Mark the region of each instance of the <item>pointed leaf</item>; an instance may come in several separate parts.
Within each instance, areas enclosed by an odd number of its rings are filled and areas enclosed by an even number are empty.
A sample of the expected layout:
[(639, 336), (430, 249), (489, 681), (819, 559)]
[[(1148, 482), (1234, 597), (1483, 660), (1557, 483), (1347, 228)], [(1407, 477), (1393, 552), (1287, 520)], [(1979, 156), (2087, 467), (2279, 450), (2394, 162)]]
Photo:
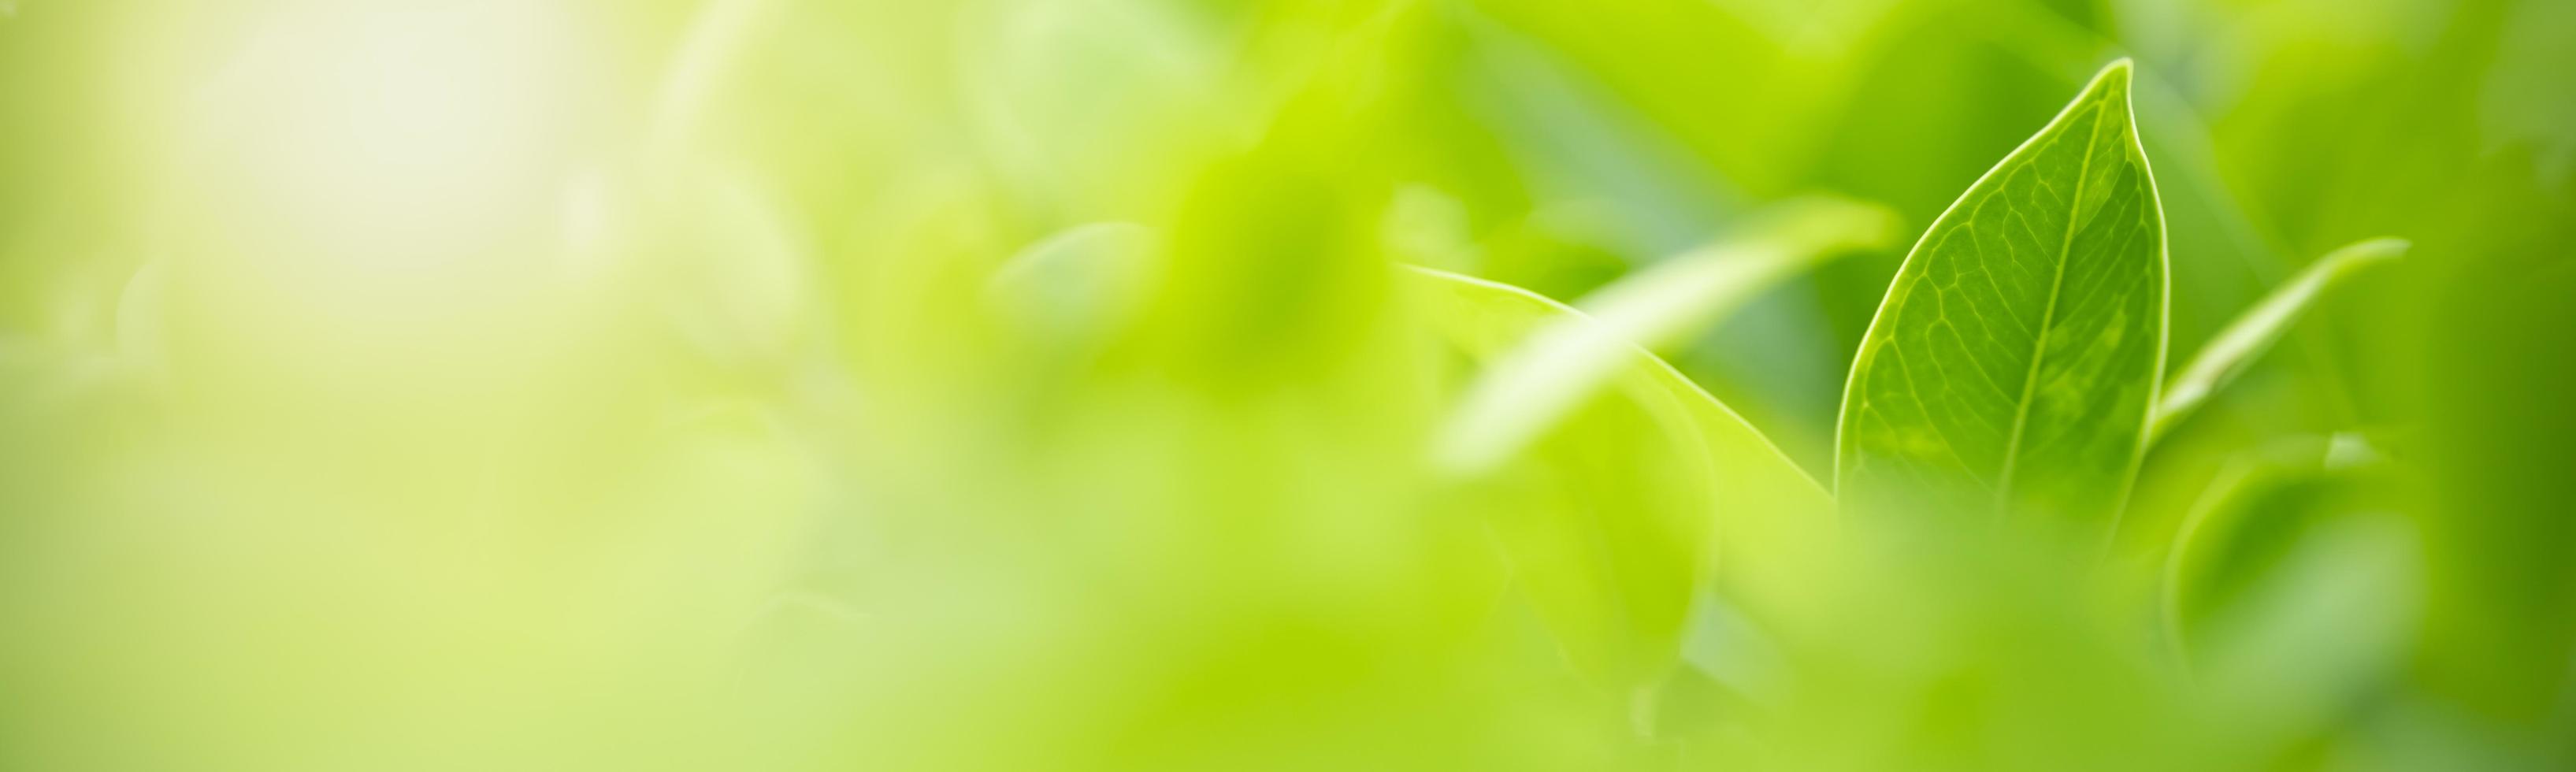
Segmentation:
[(2131, 65), (2124, 59), (2105, 68), (2061, 114), (1970, 187), (1929, 229), (1901, 267), (1858, 353), (1844, 399), (1838, 443), (1838, 485), (1846, 508), (2018, 512), (2097, 522), (2113, 517), (2133, 478), (2164, 358), (2167, 273), (2163, 216), (2130, 112)]
[(2190, 414), (2288, 332), (2294, 322), (2328, 290), (2359, 270), (2398, 259), (2411, 245), (2402, 239), (2381, 238), (2350, 244), (2323, 257), (2241, 315), (2194, 356), (2169, 385), (2158, 408), (2151, 437), (2159, 437)]

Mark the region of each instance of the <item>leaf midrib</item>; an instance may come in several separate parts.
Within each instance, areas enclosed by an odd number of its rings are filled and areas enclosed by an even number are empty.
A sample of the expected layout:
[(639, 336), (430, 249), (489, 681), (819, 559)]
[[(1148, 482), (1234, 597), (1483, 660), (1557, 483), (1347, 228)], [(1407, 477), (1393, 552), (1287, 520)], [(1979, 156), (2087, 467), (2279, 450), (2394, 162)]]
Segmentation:
[(2014, 421), (2008, 433), (2003, 463), (1997, 481), (1995, 505), (1998, 518), (2007, 512), (2021, 446), (2036, 384), (2056, 318), (2057, 307), (2062, 291), (2067, 265), (2071, 260), (2072, 241), (2081, 224), (2085, 198), (2090, 181), (2090, 166), (2099, 142), (2099, 134), (2108, 119), (2098, 113), (2094, 118), (2095, 124), (2088, 133), (2068, 213), (2068, 221), (2057, 256), (2050, 290), (2039, 325), (2035, 331), (2032, 351), (2020, 396), (2017, 401)]

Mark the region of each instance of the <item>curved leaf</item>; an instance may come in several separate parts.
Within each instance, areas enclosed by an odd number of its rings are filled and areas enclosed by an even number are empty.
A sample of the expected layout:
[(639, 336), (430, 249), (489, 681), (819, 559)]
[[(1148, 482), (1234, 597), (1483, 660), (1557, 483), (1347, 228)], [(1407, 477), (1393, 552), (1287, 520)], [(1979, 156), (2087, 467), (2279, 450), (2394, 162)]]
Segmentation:
[(2165, 554), (2159, 580), (2158, 603), (2166, 637), (2177, 654), (2189, 655), (2188, 638), (2211, 607), (2221, 605), (2242, 589), (2250, 560), (2230, 552), (2248, 552), (2247, 543), (2267, 542), (2261, 547), (2277, 553), (2282, 546), (2280, 533), (2250, 535), (2269, 513), (2315, 509), (2310, 499), (2326, 500), (2319, 490), (2346, 485), (2335, 476), (2381, 458), (2362, 435), (2346, 433), (2325, 437), (2289, 437), (2241, 454), (2223, 465), (2192, 501)]
[(1568, 315), (1528, 336), (1479, 376), (1443, 427), (1434, 452), (1436, 461), (1448, 471), (1469, 475), (1490, 470), (1512, 456), (1635, 362), (1632, 347), (1653, 349), (1715, 321), (1758, 294), (1832, 256), (1885, 243), (1894, 229), (1894, 215), (1880, 206), (1821, 197), (1783, 204), (1772, 209), (1748, 234), (1676, 256), (1601, 289), (1577, 302), (1582, 315)]
[[(1750, 583), (1794, 572), (1761, 567), (1795, 558), (1799, 529), (1822, 523), (1831, 506), (1828, 495), (1749, 424), (1668, 365), (1632, 343), (1609, 341), (1619, 363), (1612, 386), (1532, 444), (1518, 473), (1481, 478), (1491, 495), (1479, 502), (1513, 570), (1514, 580), (1535, 605), (1573, 664), (1605, 686), (1631, 690), (1652, 683), (1678, 662), (1695, 598), (1714, 581), (1742, 575)], [(1581, 312), (1520, 288), (1430, 269), (1413, 268), (1440, 333), (1470, 357), (1488, 362), (1523, 345), (1533, 333), (1567, 324), (1593, 324)]]
[(2082, 521), (2109, 520), (2123, 501), (2137, 467), (2164, 357), (2167, 275), (2163, 215), (2130, 112), (2131, 65), (2124, 59), (2106, 67), (2062, 113), (1969, 188), (1929, 229), (1902, 266), (1861, 346), (1844, 397), (1838, 443), (1838, 491), (1847, 508), (2031, 513)]
[(2408, 241), (2382, 237), (2348, 245), (2326, 255), (2241, 315), (2199, 351), (2165, 389), (2150, 435), (2158, 439), (2236, 377), (2243, 369), (2283, 336), (2306, 309), (2324, 293), (2345, 278), (2365, 268), (2396, 260), (2411, 247)]
[[(1645, 387), (1677, 397), (1687, 410), (1691, 425), (1711, 451), (1727, 484), (1741, 484), (1744, 491), (1764, 490), (1776, 495), (1763, 499), (1786, 504), (1811, 504), (1827, 500), (1827, 493), (1750, 424), (1661, 359), (1630, 342), (1612, 344), (1628, 360), (1614, 376), (1624, 390)], [(1536, 331), (1558, 323), (1588, 324), (1590, 317), (1573, 308), (1524, 289), (1434, 269), (1411, 267), (1410, 271), (1441, 290), (1436, 318), (1449, 340), (1483, 358), (1499, 354)]]

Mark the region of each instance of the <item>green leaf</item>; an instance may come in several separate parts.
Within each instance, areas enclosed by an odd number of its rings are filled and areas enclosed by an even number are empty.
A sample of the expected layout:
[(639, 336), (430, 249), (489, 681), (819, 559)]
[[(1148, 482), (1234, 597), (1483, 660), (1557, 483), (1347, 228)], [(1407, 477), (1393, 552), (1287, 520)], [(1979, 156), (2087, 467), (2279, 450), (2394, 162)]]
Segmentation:
[(1766, 212), (1747, 233), (1670, 258), (1578, 300), (1582, 315), (1564, 315), (1503, 355), (1476, 380), (1435, 441), (1434, 461), (1451, 473), (1478, 474), (1498, 466), (1575, 409), (1622, 370), (1636, 365), (1632, 347), (1657, 348), (1726, 316), (1749, 299), (1830, 257), (1886, 243), (1895, 229), (1894, 214), (1877, 206), (1826, 197), (1783, 203)]
[[(1611, 344), (1626, 361), (1612, 377), (1619, 390), (1630, 395), (1649, 393), (1671, 396), (1685, 408), (1689, 429), (1714, 456), (1721, 482), (1745, 493), (1763, 492), (1758, 501), (1788, 505), (1805, 505), (1823, 502), (1828, 494), (1749, 423), (1660, 358), (1629, 342)], [(1537, 331), (1568, 323), (1589, 325), (1590, 316), (1525, 289), (1433, 269), (1412, 267), (1410, 272), (1438, 289), (1434, 320), (1450, 340), (1474, 355), (1489, 359), (1511, 349)]]
[[(1655, 681), (1677, 664), (1695, 597), (1721, 575), (1720, 564), (1763, 576), (1791, 576), (1786, 566), (1764, 572), (1759, 567), (1794, 559), (1800, 529), (1825, 523), (1830, 497), (1755, 429), (1664, 362), (1632, 343), (1608, 341), (1620, 364), (1610, 384), (1512, 460), (1511, 472), (1463, 479), (1512, 567), (1514, 583), (1536, 608), (1576, 669), (1606, 688), (1635, 690)], [(1581, 312), (1520, 288), (1430, 269), (1412, 268), (1433, 326), (1470, 358), (1488, 362), (1527, 343), (1532, 334), (1566, 324), (1591, 324)]]
[(2115, 516), (2135, 474), (2164, 359), (2167, 273), (2163, 214), (2130, 113), (2131, 63), (2123, 59), (2105, 68), (2055, 119), (1976, 182), (1934, 222), (1901, 267), (1859, 351), (1844, 397), (1838, 443), (1838, 487), (1845, 508), (2029, 513), (2077, 521), (2106, 521)]
[(1629, 340), (1651, 350), (1663, 350), (1675, 341), (1722, 319), (1766, 290), (1837, 257), (1887, 246), (1897, 237), (1897, 215), (1883, 206), (1831, 197), (1813, 197), (1773, 205), (1758, 213), (1739, 235), (1684, 252), (1637, 271), (1578, 299), (1574, 305), (1605, 325), (1630, 335)]
[(2164, 392), (2150, 435), (2158, 439), (2241, 373), (2255, 359), (2285, 335), (2296, 320), (2328, 290), (2364, 268), (2390, 262), (2404, 255), (2411, 243), (2400, 239), (2382, 238), (2353, 243), (2329, 253), (2234, 320), (2184, 367)]

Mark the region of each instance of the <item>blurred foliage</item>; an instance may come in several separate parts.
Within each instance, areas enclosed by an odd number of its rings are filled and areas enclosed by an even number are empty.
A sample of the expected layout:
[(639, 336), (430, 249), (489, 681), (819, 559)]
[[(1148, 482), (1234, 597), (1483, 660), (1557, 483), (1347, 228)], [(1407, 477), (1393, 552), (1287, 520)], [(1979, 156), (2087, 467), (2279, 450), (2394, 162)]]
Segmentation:
[[(2555, 769), (2576, 765), (2576, 509), (2576, 12), (2559, 0), (739, 0), (0, 0), (0, 770), (1594, 769)], [(2135, 59), (2134, 118), (2163, 205), (2170, 264), (2169, 372), (2322, 255), (2366, 238), (2408, 239), (2407, 257), (2345, 278), (2149, 448), (2108, 545), (2024, 529), (1831, 512), (1836, 417), (1853, 358), (1912, 239), (2113, 59)], [(1767, 253), (1780, 212), (1824, 201), (1866, 216)], [(1588, 345), (1511, 376), (1515, 347), (1595, 323)], [(1504, 392), (1581, 386), (1482, 418), (1465, 407), (1487, 378)], [(1667, 306), (1633, 329), (1614, 308), (1660, 289)], [(1458, 421), (1526, 422), (1489, 448)]]

